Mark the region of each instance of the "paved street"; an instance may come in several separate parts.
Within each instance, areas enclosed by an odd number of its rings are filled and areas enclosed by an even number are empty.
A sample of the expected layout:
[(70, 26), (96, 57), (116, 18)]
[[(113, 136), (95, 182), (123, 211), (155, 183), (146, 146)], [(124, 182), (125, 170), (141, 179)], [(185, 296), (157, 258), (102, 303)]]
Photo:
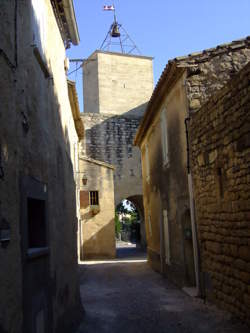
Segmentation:
[(245, 327), (241, 326), (227, 315), (210, 306), (204, 305), (202, 300), (194, 299), (187, 295), (156, 273), (152, 271), (146, 262), (143, 252), (135, 248), (118, 248), (118, 259), (112, 261), (98, 262), (87, 262), (80, 267), (81, 295), (85, 310), (85, 314), (82, 324), (77, 333), (114, 333), (118, 332), (139, 333), (149, 333), (153, 332), (166, 333), (249, 333), (249, 329)]

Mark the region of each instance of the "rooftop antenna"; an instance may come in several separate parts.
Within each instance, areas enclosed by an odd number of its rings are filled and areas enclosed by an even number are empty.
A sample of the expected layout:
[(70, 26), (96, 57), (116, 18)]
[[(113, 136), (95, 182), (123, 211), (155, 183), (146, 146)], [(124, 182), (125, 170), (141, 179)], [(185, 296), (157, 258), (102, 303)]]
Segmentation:
[[(111, 48), (116, 48), (120, 49), (120, 52), (124, 54), (132, 54), (135, 52), (140, 55), (141, 53), (140, 51), (134, 42), (130, 37), (127, 32), (122, 26), (123, 25), (119, 24), (116, 18), (116, 13), (114, 4), (112, 5), (105, 5), (103, 8), (104, 11), (113, 11), (114, 15), (114, 19), (106, 36), (100, 48), (100, 50), (107, 51), (111, 51)], [(119, 41), (116, 40), (119, 39)]]

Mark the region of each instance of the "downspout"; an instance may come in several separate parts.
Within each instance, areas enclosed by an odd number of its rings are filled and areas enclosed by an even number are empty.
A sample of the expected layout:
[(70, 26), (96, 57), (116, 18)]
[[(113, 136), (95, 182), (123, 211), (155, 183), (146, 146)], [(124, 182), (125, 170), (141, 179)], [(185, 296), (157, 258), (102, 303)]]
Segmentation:
[(194, 262), (195, 273), (196, 287), (196, 295), (199, 296), (201, 295), (200, 280), (200, 273), (199, 254), (197, 232), (195, 216), (194, 198), (193, 191), (192, 177), (190, 169), (190, 157), (189, 138), (188, 125), (188, 121), (190, 121), (189, 117), (185, 119), (186, 136), (187, 150), (187, 162), (188, 184), (189, 197), (190, 205), (190, 209), (191, 221), (193, 246)]
[(161, 269), (161, 273), (164, 277), (165, 273), (165, 242), (164, 225), (163, 215), (162, 204), (162, 200), (161, 202), (161, 206), (160, 210), (161, 214), (160, 219), (160, 255)]
[[(197, 229), (195, 215), (194, 196), (193, 192), (193, 188), (192, 177), (190, 167), (190, 154), (189, 139), (188, 122), (190, 121), (190, 117), (187, 117), (185, 120), (186, 137), (187, 151), (187, 163), (188, 185), (189, 197), (190, 211), (191, 219), (192, 237), (194, 260), (195, 275), (196, 287), (196, 295), (199, 296), (201, 295), (200, 270), (200, 266), (199, 249), (198, 244)], [(187, 105), (188, 115), (190, 115), (189, 109)], [(185, 86), (186, 88), (186, 83)], [(187, 91), (186, 94), (187, 96)]]

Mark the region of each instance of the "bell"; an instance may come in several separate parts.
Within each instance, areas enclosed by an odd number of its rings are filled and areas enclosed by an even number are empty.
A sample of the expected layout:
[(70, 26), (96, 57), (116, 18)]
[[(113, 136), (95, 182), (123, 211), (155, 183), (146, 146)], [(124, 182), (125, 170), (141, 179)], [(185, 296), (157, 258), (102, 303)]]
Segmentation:
[(111, 34), (112, 37), (117, 38), (115, 37), (120, 37), (120, 32), (119, 31), (118, 24), (116, 23), (114, 23), (112, 27)]

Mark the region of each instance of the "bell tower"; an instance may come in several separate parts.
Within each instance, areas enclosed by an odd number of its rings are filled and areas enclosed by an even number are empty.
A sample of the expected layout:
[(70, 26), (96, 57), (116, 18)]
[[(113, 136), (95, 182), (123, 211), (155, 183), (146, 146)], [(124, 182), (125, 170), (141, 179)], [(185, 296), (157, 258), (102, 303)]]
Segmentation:
[(115, 9), (114, 5), (110, 6), (104, 6), (104, 10), (112, 10), (114, 14), (113, 23), (112, 23), (108, 32), (99, 50), (106, 51), (120, 52), (123, 54), (135, 54), (140, 55), (141, 53), (140, 51), (123, 26), (117, 21)]
[[(83, 62), (84, 111), (82, 117), (85, 129), (85, 138), (81, 145), (82, 153), (94, 159), (111, 164), (115, 167), (114, 176), (114, 196), (116, 205), (124, 199), (131, 198), (136, 199), (140, 207), (143, 207), (141, 165), (139, 148), (133, 146), (133, 140), (148, 102), (152, 94), (153, 88), (153, 74), (152, 57), (143, 56), (133, 41), (116, 18), (114, 6), (104, 6), (109, 10), (114, 11), (114, 19), (100, 48), (91, 54), (88, 59)], [(140, 209), (142, 213), (141, 220), (142, 239), (145, 245), (145, 239), (143, 209)]]
[(83, 84), (84, 106), (84, 113), (90, 113), (115, 115), (130, 114), (142, 116), (145, 109), (146, 104), (150, 98), (153, 90), (153, 73), (152, 62), (153, 58), (141, 55), (140, 51), (121, 24), (117, 20), (114, 6), (105, 6), (104, 10), (112, 10), (114, 14), (113, 22), (110, 27), (106, 36), (100, 48), (94, 52), (88, 59), (83, 62)]

